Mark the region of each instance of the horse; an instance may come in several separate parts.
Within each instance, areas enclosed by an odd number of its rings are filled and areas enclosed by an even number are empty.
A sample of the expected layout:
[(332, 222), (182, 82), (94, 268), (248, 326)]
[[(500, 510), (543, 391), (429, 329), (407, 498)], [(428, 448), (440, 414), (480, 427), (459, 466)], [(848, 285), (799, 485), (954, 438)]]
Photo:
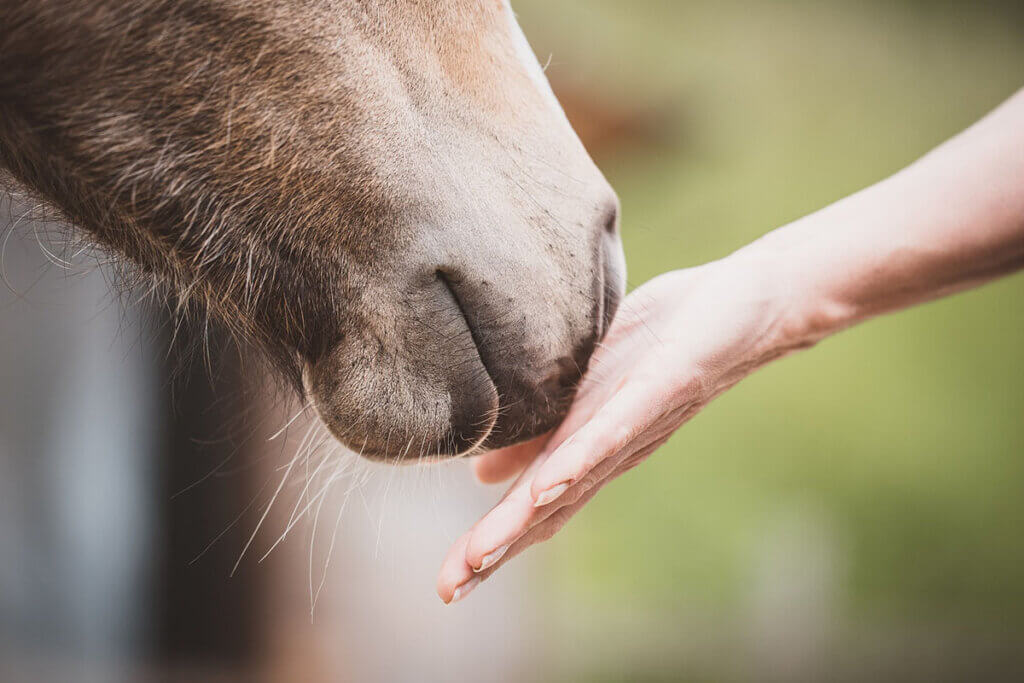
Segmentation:
[(524, 441), (551, 430), (566, 413), (578, 383), (623, 294), (625, 278), (617, 197), (574, 133), (506, 0), (136, 0), (0, 0), (0, 165), (4, 184), (43, 201), (69, 226), (168, 292), (183, 310), (203, 311), (261, 350), (285, 386), (291, 386), (342, 444), (368, 458), (398, 463), (463, 456)]

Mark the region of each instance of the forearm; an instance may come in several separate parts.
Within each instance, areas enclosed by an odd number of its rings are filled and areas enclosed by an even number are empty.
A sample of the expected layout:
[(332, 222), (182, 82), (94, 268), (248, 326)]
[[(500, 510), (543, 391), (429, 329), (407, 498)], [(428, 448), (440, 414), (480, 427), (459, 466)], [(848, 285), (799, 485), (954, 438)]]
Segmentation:
[(804, 345), (867, 318), (965, 289), (1024, 267), (1024, 91), (1020, 92), (983, 120), (892, 177), (768, 235), (735, 254), (736, 259), (749, 259), (766, 269), (784, 302), (781, 323), (787, 342)]
[(546, 442), (482, 456), (509, 475), (536, 457), (503, 500), (452, 547), (439, 578), (438, 592), (446, 602), (460, 598), (527, 546), (548, 539), (608, 481), (636, 466), (706, 404), (764, 364), (866, 318), (963, 289), (1024, 266), (1024, 90), (989, 117), (896, 176), (770, 234), (721, 261), (661, 275), (638, 288), (625, 301), (594, 356), (565, 421)]

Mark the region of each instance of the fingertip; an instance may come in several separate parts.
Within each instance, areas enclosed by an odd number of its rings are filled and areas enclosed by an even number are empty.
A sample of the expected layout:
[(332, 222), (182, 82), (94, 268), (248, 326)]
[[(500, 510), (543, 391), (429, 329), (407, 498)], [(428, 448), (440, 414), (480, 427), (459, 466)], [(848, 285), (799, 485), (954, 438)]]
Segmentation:
[(463, 599), (479, 585), (481, 581), (481, 577), (474, 577), (454, 590), (451, 600), (446, 604), (451, 604), (459, 601)]
[(540, 455), (551, 437), (551, 433), (546, 433), (528, 441), (486, 453), (478, 457), (474, 463), (474, 471), (477, 477), (482, 483), (491, 484), (505, 481), (519, 474)]
[(480, 571), (485, 557), (492, 552), (494, 543), (487, 542), (484, 537), (475, 535), (475, 538), (479, 538), (480, 540), (471, 539), (466, 549), (465, 558), (465, 563), (474, 573)]
[[(530, 486), (530, 493), (535, 505), (543, 505), (552, 500), (567, 488), (576, 479), (579, 474), (572, 465), (573, 461), (564, 453), (556, 454), (545, 463), (536, 474)], [(556, 488), (565, 486), (556, 494), (550, 495)]]
[(443, 562), (439, 572), (436, 587), (436, 591), (441, 600), (447, 604), (451, 603), (459, 586), (463, 585), (474, 577), (474, 573), (465, 561), (466, 548), (471, 534), (467, 532), (450, 548)]
[(502, 549), (519, 535), (523, 526), (528, 522), (532, 509), (532, 502), (520, 495), (507, 499), (495, 508), (476, 525), (467, 543), (465, 553), (465, 564), (475, 572), (487, 568), (484, 566), (489, 559), (493, 565), (508, 548)]
[(570, 488), (571, 482), (563, 482), (543, 490), (534, 497), (534, 507), (542, 507), (555, 501)]
[(550, 477), (545, 475), (543, 468), (535, 477), (531, 484), (530, 491), (530, 495), (536, 506), (543, 494), (558, 483), (550, 481)]
[(479, 567), (472, 568), (474, 572), (478, 573), (490, 568), (499, 562), (511, 546), (508, 542), (482, 557)]
[(473, 463), (473, 470), (475, 477), (480, 484), (496, 484), (510, 477), (512, 474), (504, 474), (496, 465), (495, 460), (500, 457), (493, 453), (489, 453), (476, 458)]

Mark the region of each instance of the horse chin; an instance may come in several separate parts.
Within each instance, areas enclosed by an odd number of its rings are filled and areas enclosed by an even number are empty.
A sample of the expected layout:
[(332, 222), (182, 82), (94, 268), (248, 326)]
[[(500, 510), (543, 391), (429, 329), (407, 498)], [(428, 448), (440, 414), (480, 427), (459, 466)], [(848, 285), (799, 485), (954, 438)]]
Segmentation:
[(363, 458), (389, 464), (411, 464), (450, 459), (477, 453), (493, 431), (499, 411), (498, 392), (485, 371), (473, 367), (473, 358), (468, 356), (453, 362), (451, 353), (429, 362), (414, 362), (395, 356), (384, 359), (343, 344), (319, 362), (306, 365), (303, 372), (304, 389), (317, 415), (337, 441)]

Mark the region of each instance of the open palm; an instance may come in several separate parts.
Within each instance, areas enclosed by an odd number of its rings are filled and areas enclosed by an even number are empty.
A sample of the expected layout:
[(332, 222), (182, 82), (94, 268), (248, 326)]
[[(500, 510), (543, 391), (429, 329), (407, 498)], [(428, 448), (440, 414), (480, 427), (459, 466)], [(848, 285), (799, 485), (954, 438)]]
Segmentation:
[(493, 483), (520, 474), (500, 502), (450, 548), (438, 578), (438, 593), (445, 603), (460, 599), (510, 559), (532, 545), (550, 538), (607, 483), (642, 462), (711, 400), (758, 367), (785, 352), (774, 283), (756, 270), (727, 259), (699, 267), (663, 274), (637, 289), (625, 300), (606, 337), (594, 355), (570, 411), (561, 426), (551, 434), (528, 443), (484, 454), (474, 464), (480, 480)]

